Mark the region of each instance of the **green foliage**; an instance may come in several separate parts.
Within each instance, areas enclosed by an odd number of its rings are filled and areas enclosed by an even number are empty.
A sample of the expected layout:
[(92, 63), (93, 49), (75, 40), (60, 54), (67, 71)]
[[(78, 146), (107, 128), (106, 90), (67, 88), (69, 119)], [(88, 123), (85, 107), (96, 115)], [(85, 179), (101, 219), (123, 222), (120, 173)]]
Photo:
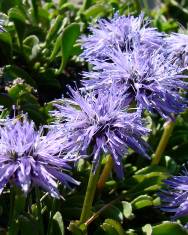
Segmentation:
[(80, 28), (79, 24), (75, 23), (73, 23), (71, 24), (65, 28), (63, 33), (62, 36), (61, 48), (62, 52), (62, 61), (60, 67), (58, 71), (58, 74), (62, 72), (64, 69), (73, 50), (73, 47), (76, 41), (76, 40), (80, 34)]
[(110, 219), (106, 219), (102, 225), (101, 226), (103, 230), (104, 230), (106, 235), (123, 235), (125, 234), (123, 229), (121, 225), (117, 221)]
[(55, 234), (59, 235), (63, 235), (65, 234), (64, 231), (64, 225), (62, 217), (60, 212), (58, 210), (53, 217), (52, 222), (51, 234), (49, 235)]
[(170, 222), (165, 222), (159, 225), (154, 226), (153, 229), (153, 233), (151, 234), (156, 235), (167, 235), (172, 234), (183, 235), (187, 235), (188, 233), (182, 226), (176, 223)]

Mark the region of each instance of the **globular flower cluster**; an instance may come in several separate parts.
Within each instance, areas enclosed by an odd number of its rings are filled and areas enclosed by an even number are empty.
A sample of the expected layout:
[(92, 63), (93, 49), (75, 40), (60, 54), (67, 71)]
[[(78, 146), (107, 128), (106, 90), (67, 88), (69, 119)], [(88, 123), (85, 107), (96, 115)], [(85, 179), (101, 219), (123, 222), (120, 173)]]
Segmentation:
[(166, 39), (167, 53), (173, 55), (178, 66), (183, 67), (187, 67), (188, 65), (188, 35), (180, 33), (174, 33), (167, 37)]
[(60, 195), (57, 188), (57, 180), (68, 186), (71, 184), (77, 184), (79, 183), (66, 173), (61, 171), (70, 169), (69, 160), (65, 157), (60, 156), (62, 145), (62, 139), (58, 132), (50, 131), (45, 135), (43, 135), (44, 131), (42, 127), (37, 132), (35, 129), (34, 123), (28, 121), (25, 117), (23, 121), (14, 119), (6, 121), (0, 129), (0, 193), (7, 183), (13, 183), (22, 189), (26, 195), (32, 186), (38, 186), (42, 188), (52, 196), (58, 198)]
[(118, 50), (119, 49), (123, 52), (130, 52), (134, 50), (137, 46), (143, 46), (144, 51), (150, 53), (154, 50), (159, 48), (164, 42), (162, 39), (163, 38), (163, 34), (159, 32), (154, 28), (148, 27), (149, 21), (144, 19), (144, 14), (141, 14), (137, 17), (131, 16), (119, 16), (117, 12), (111, 20), (100, 19), (95, 27), (91, 26), (90, 28), (91, 34), (87, 37), (88, 36), (83, 36), (80, 41), (81, 41), (84, 52), (82, 53), (82, 57), (91, 63), (96, 60), (102, 62), (109, 57), (109, 51), (114, 50)]
[[(64, 148), (68, 152), (73, 150), (80, 155), (90, 154), (92, 156), (95, 169), (97, 168), (102, 152), (111, 154), (114, 162), (114, 168), (118, 177), (123, 177), (123, 173), (121, 161), (128, 147), (130, 147), (142, 155), (149, 158), (146, 152), (147, 145), (141, 137), (145, 135), (149, 132), (142, 124), (139, 111), (131, 113), (128, 113), (122, 106), (122, 100), (120, 95), (118, 95), (118, 90), (112, 90), (108, 92), (99, 93), (97, 97), (92, 93), (88, 93), (82, 97), (78, 91), (71, 90), (72, 99), (63, 100), (61, 104), (56, 104), (57, 110), (51, 113), (57, 120), (60, 128), (63, 128), (67, 130), (67, 144)], [(89, 146), (93, 146), (89, 154), (88, 152)]]
[[(116, 14), (111, 20), (102, 19), (97, 22), (96, 26), (90, 26), (90, 36), (82, 36), (80, 40), (83, 50), (82, 57), (93, 66), (91, 71), (83, 74), (85, 79), (83, 82), (82, 94), (78, 91), (70, 90), (73, 99), (62, 99), (55, 105), (57, 110), (51, 113), (56, 118), (55, 125), (65, 129), (67, 134), (67, 142), (64, 151), (73, 154), (91, 156), (96, 168), (100, 159), (101, 153), (110, 153), (113, 159), (115, 171), (121, 178), (123, 174), (121, 161), (128, 147), (132, 148), (138, 153), (147, 157), (147, 146), (142, 137), (149, 132), (143, 125), (142, 114), (145, 109), (151, 112), (157, 112), (165, 119), (172, 119), (186, 108), (186, 104), (185, 100), (179, 92), (188, 88), (183, 78), (188, 77), (183, 74), (186, 68), (185, 66), (180, 66), (175, 58), (173, 49), (167, 51), (168, 45), (167, 36), (156, 29), (149, 26), (149, 21), (144, 19), (143, 13), (137, 17), (131, 16), (120, 16)], [(130, 106), (135, 107), (130, 113)]]
[[(187, 84), (184, 79), (187, 78), (186, 71), (188, 67), (188, 36), (180, 33), (174, 33), (170, 35), (162, 34), (155, 29), (149, 26), (149, 21), (144, 19), (143, 14), (137, 17), (129, 16), (120, 16), (117, 14), (110, 20), (103, 19), (98, 21), (95, 26), (91, 26), (89, 36), (83, 36), (80, 41), (84, 50), (82, 57), (92, 65), (92, 70), (83, 73), (84, 79), (83, 84), (88, 92), (92, 92), (97, 97), (112, 88), (121, 96), (121, 106), (127, 109), (131, 106), (139, 110), (141, 114), (146, 110), (152, 113), (157, 113), (166, 120), (173, 119), (187, 107), (187, 101), (184, 97), (185, 90), (187, 89)], [(183, 176), (176, 176), (165, 181), (168, 186), (168, 190), (164, 191), (160, 198), (166, 202), (162, 208), (165, 211), (175, 212), (174, 218), (188, 214), (187, 187), (188, 178), (186, 170)], [(144, 146), (142, 140), (137, 138), (137, 142)], [(129, 139), (132, 139), (132, 135), (128, 132)], [(128, 144), (128, 146), (139, 152), (134, 147)], [(133, 128), (133, 137), (137, 131)], [(136, 113), (130, 113), (132, 115), (136, 117)], [(121, 139), (125, 144), (127, 140)], [(116, 164), (117, 159), (114, 159), (114, 164)], [(104, 99), (104, 103), (109, 101)]]
[(115, 51), (109, 55), (111, 63), (103, 61), (103, 63), (95, 62), (94, 71), (84, 73), (85, 77), (92, 78), (83, 82), (88, 89), (96, 89), (101, 93), (104, 87), (108, 88), (114, 83), (121, 93), (124, 100), (125, 106), (135, 102), (139, 108), (153, 112), (158, 112), (164, 119), (172, 118), (174, 114), (178, 114), (184, 110), (186, 106), (185, 101), (179, 93), (179, 89), (183, 89), (187, 88), (187, 84), (182, 79), (187, 76), (182, 75), (183, 69), (173, 64), (174, 59), (168, 56), (168, 61), (165, 56), (157, 50), (147, 57), (143, 59), (143, 55), (139, 49), (139, 48), (131, 53), (124, 53), (121, 51)]
[(165, 119), (171, 118), (175, 115), (183, 111), (187, 105), (185, 100), (180, 93), (180, 90), (187, 88), (187, 84), (182, 79), (188, 76), (182, 75), (187, 67), (186, 62), (186, 49), (187, 35), (174, 34), (168, 37), (160, 33), (154, 28), (149, 28), (149, 22), (145, 22), (142, 14), (138, 17), (128, 16), (128, 17), (116, 15), (111, 21), (103, 20), (99, 20), (96, 27), (91, 27), (91, 35), (82, 38), (84, 51), (82, 55), (87, 60), (93, 65), (93, 71), (83, 73), (86, 79), (83, 83), (87, 89), (95, 90), (97, 92), (102, 92), (102, 90), (108, 88), (113, 84), (115, 84), (124, 98), (125, 105), (129, 105), (136, 101), (136, 106), (143, 110), (147, 110), (151, 112), (157, 112)]
[[(5, 185), (13, 182), (20, 187), (26, 194), (33, 185), (38, 185), (55, 197), (60, 197), (57, 187), (57, 180), (68, 186), (73, 184), (79, 183), (65, 172), (70, 169), (70, 162), (75, 161), (80, 157), (91, 157), (94, 165), (94, 172), (97, 168), (103, 152), (112, 155), (115, 171), (118, 177), (123, 177), (122, 159), (127, 152), (127, 148), (131, 148), (139, 154), (149, 158), (147, 152), (148, 146), (143, 138), (150, 132), (145, 126), (141, 116), (145, 110), (159, 113), (164, 119), (172, 119), (187, 107), (186, 101), (182, 95), (187, 86), (183, 79), (188, 77), (183, 73), (187, 68), (187, 36), (179, 34), (166, 35), (149, 26), (149, 21), (144, 19), (143, 13), (137, 17), (131, 16), (120, 16), (116, 13), (111, 20), (102, 19), (97, 22), (96, 26), (90, 26), (91, 35), (83, 36), (80, 41), (84, 50), (81, 56), (92, 65), (92, 71), (83, 73), (84, 79), (82, 91), (70, 89), (71, 98), (56, 100), (54, 104), (55, 110), (50, 112), (55, 121), (49, 127), (47, 133), (42, 127), (37, 131), (34, 126), (33, 122), (29, 122), (26, 118), (22, 121), (15, 118), (4, 123), (0, 128), (0, 191), (2, 191)], [(182, 175), (181, 178), (175, 177), (167, 182), (171, 189), (175, 189), (168, 197), (164, 197), (172, 209), (177, 212), (177, 216), (187, 211), (183, 209), (186, 196), (180, 195), (179, 191), (187, 188)]]
[(164, 181), (167, 187), (167, 190), (163, 190), (160, 196), (163, 202), (162, 208), (160, 208), (164, 211), (173, 213), (175, 214), (171, 217), (174, 219), (184, 216), (188, 214), (188, 172), (186, 168), (182, 171), (182, 174), (178, 176), (174, 176)]

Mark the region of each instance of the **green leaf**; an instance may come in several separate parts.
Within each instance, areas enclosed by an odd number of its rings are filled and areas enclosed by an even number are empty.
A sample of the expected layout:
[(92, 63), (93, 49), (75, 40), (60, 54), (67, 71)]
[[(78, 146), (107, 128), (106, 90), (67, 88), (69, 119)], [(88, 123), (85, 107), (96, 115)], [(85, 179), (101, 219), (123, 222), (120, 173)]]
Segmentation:
[(38, 56), (40, 52), (39, 40), (38, 37), (34, 35), (29, 35), (31, 36), (26, 37), (23, 42), (24, 51), (27, 57), (30, 61), (36, 59), (37, 55)]
[(132, 212), (132, 207), (131, 203), (124, 201), (122, 201), (123, 210), (123, 214), (126, 219), (131, 219), (135, 216), (134, 215)]
[(92, 6), (84, 12), (84, 17), (85, 15), (86, 19), (93, 18), (105, 15), (105, 14), (107, 11), (107, 9), (105, 5), (97, 4), (99, 5), (94, 5)]
[(143, 175), (154, 172), (160, 172), (165, 173), (167, 174), (168, 172), (166, 168), (164, 167), (163, 167), (156, 165), (150, 165), (148, 166), (143, 168), (139, 170), (134, 174), (137, 175)]
[(39, 233), (38, 224), (35, 220), (25, 216), (21, 215), (20, 217), (19, 215), (19, 219), (20, 227), (21, 235), (34, 235), (32, 234), (38, 235)]
[(70, 222), (68, 229), (68, 230), (72, 232), (72, 234), (77, 235), (85, 235), (87, 234), (86, 230), (87, 231), (86, 225), (85, 224), (81, 224), (81, 226), (78, 220), (78, 222), (72, 221), (74, 222)]
[(38, 85), (44, 87), (42, 88), (48, 87), (57, 89), (61, 89), (61, 85), (59, 81), (59, 80), (56, 79), (55, 76), (56, 78), (55, 73), (55, 69), (54, 69), (51, 68), (47, 69), (43, 72), (40, 73), (40, 80), (38, 80)]
[(72, 195), (66, 198), (66, 202), (64, 206), (63, 207), (63, 211), (66, 216), (66, 220), (67, 218), (70, 219), (78, 219), (81, 213), (82, 208), (84, 199), (84, 195), (78, 194), (80, 195)]
[[(133, 195), (135, 198), (135, 195), (138, 195), (152, 191), (160, 190), (163, 180), (169, 177), (169, 173), (164, 169), (166, 168), (158, 167), (146, 167), (137, 172), (129, 179), (125, 182), (126, 185), (130, 185), (130, 187), (128, 191), (128, 194)], [(151, 169), (153, 169), (153, 172), (151, 172)]]
[(66, 11), (70, 11), (74, 12), (75, 10), (75, 4), (68, 2), (64, 3), (62, 6), (61, 4), (60, 11), (61, 12)]
[(187, 235), (188, 233), (185, 228), (184, 228), (179, 224), (172, 222), (164, 222), (164, 223), (154, 226), (153, 229), (152, 235), (174, 235), (172, 234), (177, 235)]
[(50, 16), (48, 10), (45, 9), (40, 7), (39, 9), (38, 7), (38, 16), (39, 20), (42, 24), (42, 27), (47, 30), (50, 26)]
[(39, 0), (31, 0), (32, 5), (33, 9), (32, 8), (33, 11), (33, 13), (35, 20), (36, 23), (38, 20), (38, 6), (37, 1)]
[(11, 108), (14, 103), (13, 99), (8, 95), (4, 93), (0, 93), (0, 105), (2, 105), (7, 108)]
[(23, 43), (28, 46), (30, 47), (34, 47), (33, 46), (38, 44), (39, 42), (39, 40), (37, 36), (35, 35), (30, 35), (24, 39)]
[(22, 11), (17, 7), (15, 7), (10, 9), (8, 15), (10, 20), (13, 21), (18, 35), (20, 46), (22, 46), (22, 42), (24, 37), (25, 31), (26, 22), (26, 18)]
[(165, 166), (166, 168), (167, 170), (168, 168), (169, 173), (174, 174), (176, 171), (178, 167), (177, 168), (177, 164), (171, 157), (167, 156), (164, 156), (161, 160), (161, 164)]
[(0, 10), (1, 12), (5, 12), (5, 13), (11, 8), (17, 5), (20, 0), (1, 0), (0, 3)]
[(26, 198), (22, 192), (15, 188), (15, 191), (11, 193), (14, 193), (15, 195), (15, 197), (13, 211), (11, 222), (8, 233), (10, 235), (15, 234), (13, 235), (17, 235), (19, 231), (20, 226), (19, 221), (19, 217), (24, 210), (26, 201)]
[(62, 217), (60, 212), (58, 210), (53, 217), (52, 222), (52, 227), (51, 231), (52, 231), (51, 235), (55, 234), (58, 235), (64, 235), (64, 225)]
[(1, 58), (3, 59), (0, 59), (1, 63), (2, 64), (6, 64), (10, 62), (12, 58), (12, 40), (10, 34), (7, 32), (0, 32), (0, 44)]
[(15, 79), (20, 78), (22, 79), (27, 83), (34, 87), (36, 87), (36, 83), (35, 82), (25, 70), (21, 68), (14, 65), (8, 65), (4, 67), (3, 72), (3, 77), (5, 81), (13, 81)]
[(84, 0), (83, 3), (81, 10), (84, 11), (89, 8), (92, 4), (93, 0)]
[(57, 37), (57, 33), (61, 26), (63, 21), (63, 17), (60, 15), (58, 15), (54, 23), (50, 29), (46, 37), (46, 45), (50, 43), (53, 39)]
[(61, 47), (62, 35), (59, 35), (56, 40), (54, 44), (53, 49), (50, 56), (49, 61), (50, 62), (52, 62), (55, 58), (56, 56), (59, 52)]
[(152, 226), (150, 224), (146, 224), (146, 225), (142, 227), (142, 232), (143, 230), (144, 235), (152, 235)]
[(144, 208), (142, 207), (152, 206), (153, 204), (153, 200), (151, 196), (145, 195), (140, 195), (131, 202), (134, 207), (134, 208), (139, 209)]
[(106, 232), (107, 235), (125, 235), (124, 231), (120, 223), (114, 220), (110, 219), (106, 219), (102, 225), (101, 224), (102, 229)]
[(101, 216), (105, 218), (107, 217), (118, 221), (121, 222), (123, 221), (123, 214), (119, 208), (113, 205), (111, 205), (111, 206), (105, 209), (101, 215)]
[(15, 85), (14, 85), (10, 88), (8, 89), (8, 93), (11, 98), (16, 102), (21, 96), (21, 95), (26, 94), (28, 93), (29, 95), (32, 90), (32, 87), (28, 86), (30, 85), (24, 84), (17, 84)]
[(60, 67), (58, 71), (58, 74), (60, 74), (64, 69), (67, 63), (69, 58), (71, 55), (73, 48), (74, 45), (80, 34), (80, 25), (77, 23), (73, 23), (66, 27), (65, 29), (62, 36), (62, 42), (61, 46), (62, 50), (62, 59)]

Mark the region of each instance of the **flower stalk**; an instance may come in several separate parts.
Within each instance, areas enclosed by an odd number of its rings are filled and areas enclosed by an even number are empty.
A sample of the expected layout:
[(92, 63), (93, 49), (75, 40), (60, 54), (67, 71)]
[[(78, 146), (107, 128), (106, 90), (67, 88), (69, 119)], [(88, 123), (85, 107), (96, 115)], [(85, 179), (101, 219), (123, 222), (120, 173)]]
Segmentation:
[(175, 125), (175, 122), (174, 121), (170, 121), (170, 122), (165, 123), (164, 128), (164, 130), (161, 138), (155, 153), (151, 164), (154, 165), (158, 165), (161, 159), (161, 157), (167, 145), (172, 132)]
[(23, 214), (25, 209), (26, 198), (24, 194), (18, 189), (14, 186), (11, 188), (10, 197), (10, 213), (9, 220), (8, 231), (8, 235), (16, 235), (19, 233), (20, 227), (19, 220), (19, 216)]
[(113, 164), (113, 160), (111, 156), (112, 155), (108, 155), (107, 157), (107, 161), (100, 176), (97, 186), (98, 191), (101, 192), (103, 189), (106, 181), (109, 176), (109, 175), (112, 170)]
[(88, 184), (85, 197), (83, 206), (80, 219), (80, 224), (82, 224), (90, 217), (93, 201), (95, 194), (97, 183), (98, 180), (101, 167), (101, 161), (100, 161), (98, 166), (96, 172), (94, 172), (94, 166), (93, 164), (90, 173)]
[(38, 221), (40, 232), (41, 235), (44, 235), (44, 230), (42, 216), (41, 211), (42, 207), (41, 209), (40, 195), (40, 192), (38, 187), (36, 185), (35, 190), (36, 199), (37, 207)]

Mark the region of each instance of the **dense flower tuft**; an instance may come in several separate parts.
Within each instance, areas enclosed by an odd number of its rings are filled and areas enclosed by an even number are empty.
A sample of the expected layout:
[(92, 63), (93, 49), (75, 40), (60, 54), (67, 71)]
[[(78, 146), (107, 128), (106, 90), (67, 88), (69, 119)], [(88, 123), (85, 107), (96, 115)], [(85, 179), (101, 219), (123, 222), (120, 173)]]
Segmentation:
[(23, 190), (26, 195), (32, 185), (37, 185), (47, 191), (52, 197), (60, 197), (57, 187), (56, 179), (68, 186), (70, 183), (77, 184), (79, 183), (65, 173), (61, 172), (61, 168), (63, 170), (71, 169), (68, 163), (68, 159), (59, 156), (62, 148), (62, 139), (59, 135), (58, 132), (50, 131), (45, 135), (43, 135), (43, 127), (38, 131), (35, 130), (34, 123), (28, 121), (25, 117), (23, 121), (14, 119), (4, 124), (0, 129), (0, 193), (7, 183), (14, 183)]
[[(141, 136), (148, 134), (148, 130), (144, 128), (141, 121), (139, 112), (129, 113), (122, 109), (122, 101), (120, 96), (115, 94), (119, 93), (115, 90), (108, 92), (99, 93), (97, 97), (92, 93), (88, 93), (83, 96), (82, 97), (78, 91), (71, 90), (72, 95), (72, 99), (64, 99), (58, 104), (56, 104), (57, 110), (51, 113), (57, 120), (58, 126), (67, 129), (68, 141), (66, 148), (66, 151), (74, 151), (80, 154), (88, 154), (92, 156), (96, 169), (102, 152), (110, 153), (113, 159), (115, 171), (119, 177), (123, 176), (121, 161), (128, 147), (130, 147), (140, 154), (147, 157), (146, 148), (147, 146)], [(94, 147), (91, 150), (90, 147)]]
[(124, 99), (124, 103), (127, 105), (134, 101), (140, 109), (145, 109), (151, 112), (157, 111), (161, 116), (167, 119), (173, 117), (173, 114), (177, 114), (185, 110), (186, 104), (185, 100), (179, 93), (180, 89), (184, 89), (187, 88), (187, 84), (182, 79), (188, 76), (182, 75), (183, 69), (172, 63), (173, 58), (169, 56), (168, 58), (158, 51), (156, 51), (144, 58), (142, 52), (137, 48), (131, 53), (126, 53), (116, 50), (110, 54), (111, 63), (107, 62), (100, 63), (95, 60), (93, 71), (84, 73), (84, 75), (88, 80), (82, 81), (87, 89), (93, 89), (97, 90), (104, 89), (104, 87), (109, 88), (114, 83), (117, 87), (119, 92), (122, 92)]
[(123, 52), (131, 51), (137, 46), (142, 46), (144, 50), (150, 53), (154, 50), (162, 46), (163, 42), (163, 34), (159, 32), (154, 28), (148, 27), (150, 22), (148, 20), (144, 20), (144, 16), (145, 15), (141, 14), (137, 17), (131, 16), (120, 16), (116, 13), (111, 20), (100, 19), (95, 27), (91, 26), (90, 29), (91, 34), (88, 36), (82, 36), (81, 41), (82, 46), (84, 50), (82, 57), (86, 59), (87, 61), (91, 62), (96, 60), (101, 61), (108, 58), (109, 50), (114, 49), (119, 49)]
[(179, 33), (174, 33), (167, 37), (166, 40), (166, 46), (167, 52), (173, 56), (175, 61), (179, 66), (183, 67), (187, 67), (188, 65), (188, 35)]
[(182, 171), (182, 175), (176, 176), (174, 176), (164, 181), (167, 187), (167, 190), (162, 190), (162, 192), (160, 194), (161, 199), (163, 203), (161, 209), (161, 210), (174, 213), (174, 216), (171, 218), (175, 219), (183, 216), (188, 215), (188, 172), (186, 168)]

